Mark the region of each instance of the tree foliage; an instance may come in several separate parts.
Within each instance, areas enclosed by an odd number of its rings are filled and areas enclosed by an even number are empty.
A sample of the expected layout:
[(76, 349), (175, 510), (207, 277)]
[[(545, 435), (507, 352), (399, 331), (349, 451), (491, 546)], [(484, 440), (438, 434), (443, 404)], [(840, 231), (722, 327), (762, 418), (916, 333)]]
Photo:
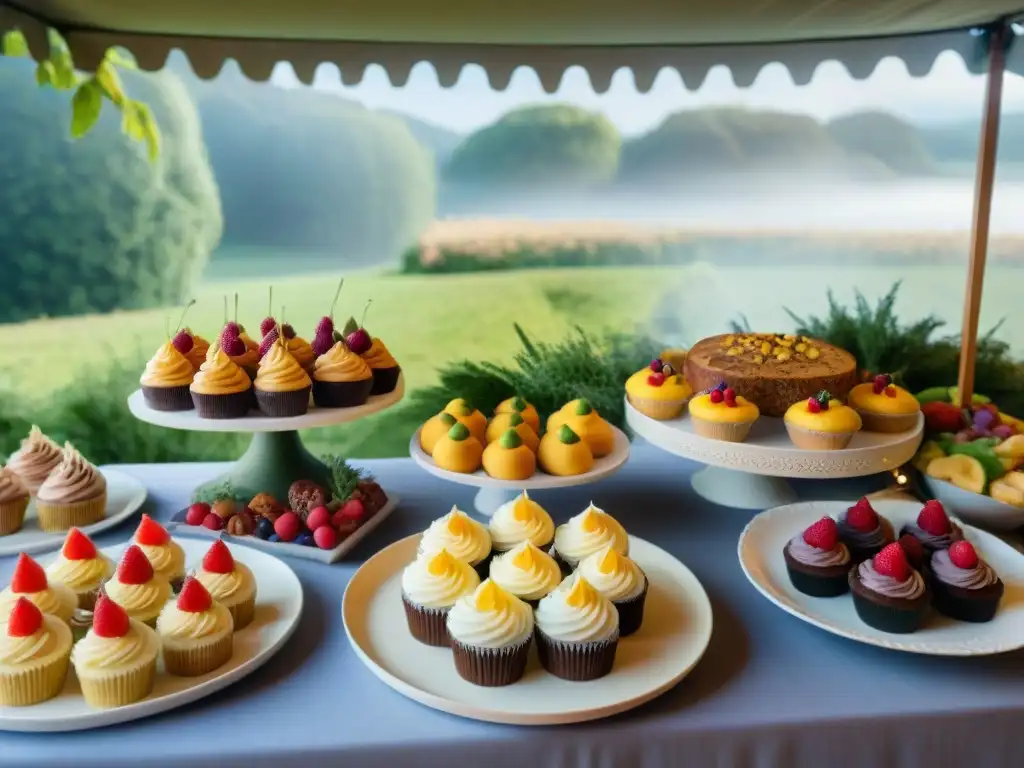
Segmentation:
[(908, 175), (925, 175), (936, 173), (936, 164), (917, 128), (892, 114), (879, 111), (865, 111), (832, 120), (827, 126), (828, 131), (845, 150), (855, 155), (861, 155), (877, 159), (898, 173)]

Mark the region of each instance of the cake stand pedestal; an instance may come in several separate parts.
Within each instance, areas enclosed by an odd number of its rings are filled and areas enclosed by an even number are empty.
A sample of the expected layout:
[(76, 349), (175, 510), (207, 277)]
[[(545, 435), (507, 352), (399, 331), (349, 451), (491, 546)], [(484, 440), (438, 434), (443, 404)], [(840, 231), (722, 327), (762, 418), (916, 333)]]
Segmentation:
[(630, 446), (628, 437), (620, 430), (613, 427), (615, 434), (615, 447), (611, 454), (595, 461), (594, 467), (589, 472), (574, 476), (554, 476), (539, 471), (527, 480), (509, 481), (492, 478), (482, 470), (469, 474), (453, 472), (437, 467), (432, 458), (421, 449), (418, 429), (410, 441), (410, 455), (416, 463), (432, 475), (457, 484), (472, 486), (479, 488), (474, 501), (474, 509), (482, 516), (491, 517), (499, 506), (513, 499), (524, 490), (531, 492), (589, 484), (612, 475), (622, 467), (629, 458)]
[(687, 415), (668, 421), (657, 421), (637, 411), (627, 400), (625, 407), (627, 422), (636, 435), (667, 452), (705, 464), (705, 468), (694, 474), (691, 482), (696, 494), (720, 506), (742, 509), (766, 509), (795, 501), (796, 496), (786, 479), (835, 479), (860, 477), (891, 471), (911, 460), (923, 438), (924, 418), (920, 414), (916, 428), (905, 432), (893, 434), (859, 432), (845, 450), (819, 451), (799, 449), (791, 443), (781, 418), (762, 417), (755, 423), (747, 440), (742, 443), (731, 443), (702, 437), (694, 432), (692, 422)]
[(194, 489), (197, 494), (225, 484), (244, 497), (251, 497), (260, 492), (268, 492), (281, 499), (287, 498), (288, 487), (295, 479), (308, 479), (325, 486), (331, 475), (328, 467), (308, 451), (302, 443), (298, 430), (330, 426), (354, 421), (384, 410), (399, 402), (404, 394), (404, 377), (400, 377), (394, 392), (372, 397), (364, 405), (348, 408), (326, 409), (311, 406), (306, 415), (284, 418), (272, 418), (261, 415), (254, 411), (242, 419), (201, 419), (195, 411), (167, 412), (151, 409), (146, 403), (140, 389), (128, 397), (129, 411), (141, 421), (163, 427), (189, 431), (251, 433), (252, 439), (244, 455), (218, 478)]

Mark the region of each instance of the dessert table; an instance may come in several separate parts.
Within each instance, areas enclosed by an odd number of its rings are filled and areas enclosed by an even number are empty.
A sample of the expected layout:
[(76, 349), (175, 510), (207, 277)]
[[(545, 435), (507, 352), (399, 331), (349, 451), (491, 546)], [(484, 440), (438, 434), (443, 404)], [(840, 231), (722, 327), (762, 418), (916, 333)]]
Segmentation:
[[(682, 558), (704, 584), (714, 607), (714, 634), (704, 660), (677, 688), (632, 713), (588, 724), (531, 729), (486, 724), (439, 713), (408, 700), (379, 682), (358, 660), (346, 641), (340, 608), (342, 594), (357, 565), (386, 544), (416, 532), (456, 503), (469, 510), (474, 490), (431, 477), (405, 458), (362, 462), (403, 499), (389, 520), (364, 540), (346, 561), (334, 566), (294, 559), (289, 562), (305, 586), (305, 610), (298, 630), (282, 651), (255, 675), (195, 705), (146, 720), (94, 731), (62, 734), (0, 733), (0, 766), (104, 766), (208, 766), (349, 766), (395, 768), (486, 764), (491, 768), (538, 766), (702, 766), (818, 768), (957, 765), (1019, 767), (1024, 748), (1024, 653), (973, 659), (920, 657), (864, 646), (830, 635), (787, 615), (762, 598), (742, 575), (736, 554), (737, 538), (752, 513), (712, 506), (694, 493), (688, 479), (700, 466), (637, 443), (630, 461), (618, 474), (592, 486), (552, 490), (538, 497), (559, 523), (592, 499), (624, 523), (629, 530)], [(149, 487), (148, 512), (163, 521), (186, 503), (188, 489), (224, 471), (223, 464), (119, 466)], [(877, 481), (796, 481), (793, 488), (804, 499), (847, 498), (881, 488)], [(134, 520), (97, 538), (103, 545), (123, 540), (132, 534)], [(2, 559), (0, 574), (6, 584), (14, 558)]]

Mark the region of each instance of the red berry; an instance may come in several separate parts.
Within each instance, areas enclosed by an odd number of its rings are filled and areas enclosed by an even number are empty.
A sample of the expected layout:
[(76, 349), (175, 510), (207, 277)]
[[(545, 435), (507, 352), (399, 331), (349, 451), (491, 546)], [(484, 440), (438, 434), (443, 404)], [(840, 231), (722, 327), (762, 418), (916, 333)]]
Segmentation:
[(143, 514), (139, 525), (135, 533), (134, 539), (137, 544), (148, 546), (162, 546), (167, 544), (170, 540), (170, 536), (165, 528), (151, 518), (147, 514)]
[(212, 605), (212, 599), (208, 591), (196, 578), (189, 576), (185, 581), (178, 596), (176, 604), (179, 610), (190, 613), (200, 613), (209, 610)]
[(372, 345), (372, 340), (368, 332), (364, 328), (360, 328), (347, 336), (346, 343), (350, 350), (356, 354), (361, 355), (368, 351)]
[(88, 536), (83, 533), (77, 528), (71, 528), (69, 531), (62, 549), (62, 554), (67, 560), (78, 561), (91, 560), (96, 558), (97, 554), (95, 546)]
[(217, 540), (211, 546), (204, 556), (202, 563), (203, 569), (212, 573), (227, 574), (232, 573), (235, 569), (235, 563), (230, 551), (226, 544), (222, 540)]
[(223, 529), (226, 520), (213, 512), (209, 512), (202, 520), (202, 526), (215, 531)]
[(301, 521), (297, 514), (291, 511), (288, 511), (281, 515), (274, 524), (274, 531), (282, 542), (292, 542), (298, 535), (301, 528)]
[(723, 392), (723, 396), (726, 402), (732, 401), (736, 401), (736, 393), (734, 389), (728, 386)]
[(332, 332), (323, 333), (318, 330), (312, 342), (311, 346), (315, 354), (319, 356), (326, 354), (335, 344)]
[(816, 399), (812, 397), (808, 399), (807, 404), (808, 411), (815, 414), (820, 413), (821, 409), (820, 402)]
[(332, 318), (329, 316), (323, 316), (315, 327), (315, 336), (326, 336), (333, 337), (334, 325)]
[(278, 338), (278, 333), (275, 327), (271, 331), (264, 336), (260, 344), (258, 353), (261, 360), (267, 353), (268, 353), (271, 347), (276, 341)]
[(339, 538), (338, 533), (334, 528), (329, 525), (324, 525), (316, 529), (313, 533), (314, 542), (320, 548), (326, 550), (330, 550), (337, 546)]
[(838, 533), (836, 522), (830, 517), (823, 517), (803, 532), (803, 540), (809, 545), (817, 549), (827, 551), (831, 551), (836, 547), (838, 540)]
[(201, 526), (205, 518), (211, 511), (211, 507), (208, 503), (202, 502), (198, 502), (191, 505), (186, 512), (185, 521), (189, 526)]
[(895, 398), (897, 395), (897, 391), (895, 387), (891, 386), (887, 386), (884, 391), (885, 395), (891, 398)]
[(282, 325), (282, 333), (285, 339), (291, 339), (296, 337), (296, 333), (291, 325), (286, 323), (287, 324)]
[(342, 541), (352, 534), (359, 528), (359, 524), (355, 521), (343, 518), (338, 511), (332, 520), (332, 525), (337, 532), (339, 541)]
[(949, 549), (949, 556), (952, 563), (960, 569), (968, 570), (976, 568), (979, 563), (979, 558), (975, 549), (971, 543), (967, 541), (959, 541), (952, 544)]
[(262, 320), (259, 327), (260, 327), (261, 336), (265, 337), (272, 331), (276, 330), (276, 321), (273, 317), (269, 316)]
[(899, 582), (905, 582), (911, 575), (911, 569), (903, 549), (898, 543), (892, 543), (883, 548), (874, 558), (873, 562), (876, 572), (888, 576)]
[(154, 575), (153, 568), (146, 556), (139, 547), (133, 544), (129, 546), (122, 557), (117, 569), (118, 581), (123, 584), (135, 585), (144, 584), (151, 580)]
[(239, 337), (242, 331), (241, 326), (235, 322), (228, 322), (221, 331), (221, 339), (232, 337), (235, 338)]
[(94, 609), (92, 627), (93, 631), (97, 636), (105, 638), (118, 638), (123, 637), (128, 633), (130, 626), (129, 616), (123, 608), (105, 595), (101, 593), (97, 599)]
[(952, 530), (950, 521), (941, 503), (936, 500), (929, 500), (922, 508), (917, 519), (917, 525), (923, 530), (935, 536), (939, 536), (947, 534)]
[(306, 525), (309, 530), (313, 532), (324, 526), (329, 526), (331, 523), (331, 511), (325, 506), (318, 506), (310, 510), (306, 520)]
[(181, 354), (186, 355), (191, 351), (194, 346), (194, 341), (192, 336), (186, 331), (179, 331), (172, 340), (172, 344)]
[(343, 519), (359, 523), (366, 517), (366, 510), (362, 501), (358, 499), (350, 499), (339, 509), (338, 513)]
[(12, 637), (28, 637), (36, 633), (43, 624), (43, 614), (37, 606), (25, 597), (19, 597), (12, 609), (7, 620), (7, 636)]
[(711, 403), (716, 404), (723, 403), (724, 397), (721, 390), (715, 389), (710, 392), (709, 397)]
[(874, 394), (881, 394), (891, 382), (891, 378), (885, 374), (879, 374), (874, 377), (872, 386)]
[(664, 384), (665, 378), (662, 373), (658, 372), (659, 373), (653, 373), (648, 376), (647, 381), (650, 386), (659, 387)]
[(246, 352), (247, 348), (244, 342), (237, 336), (221, 338), (221, 347), (226, 354), (231, 357), (236, 357), (242, 355)]
[(879, 524), (879, 520), (876, 512), (866, 498), (862, 498), (854, 505), (847, 510), (846, 521), (850, 526), (859, 531), (867, 532), (875, 530)]
[(20, 553), (10, 583), (11, 592), (19, 594), (30, 594), (44, 591), (49, 587), (45, 571), (39, 564), (25, 553)]
[(905, 534), (899, 538), (898, 542), (903, 549), (907, 557), (908, 561), (912, 564), (922, 562), (925, 556), (923, 545), (917, 538), (910, 534)]
[(659, 373), (661, 372), (663, 366), (663, 362), (659, 359), (655, 359), (650, 363), (649, 367), (652, 372)]

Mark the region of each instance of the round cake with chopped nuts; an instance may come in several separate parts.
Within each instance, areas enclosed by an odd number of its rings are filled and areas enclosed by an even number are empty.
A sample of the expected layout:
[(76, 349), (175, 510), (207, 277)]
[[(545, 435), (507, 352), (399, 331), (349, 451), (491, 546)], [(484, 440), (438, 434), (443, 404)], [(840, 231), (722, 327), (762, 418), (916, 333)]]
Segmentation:
[(700, 341), (689, 351), (685, 366), (685, 378), (695, 391), (708, 391), (723, 383), (758, 407), (763, 416), (782, 417), (793, 403), (809, 398), (824, 390), (843, 402), (852, 388), (858, 383), (857, 362), (852, 354), (833, 345), (806, 337), (787, 334), (739, 333), (709, 337)]

